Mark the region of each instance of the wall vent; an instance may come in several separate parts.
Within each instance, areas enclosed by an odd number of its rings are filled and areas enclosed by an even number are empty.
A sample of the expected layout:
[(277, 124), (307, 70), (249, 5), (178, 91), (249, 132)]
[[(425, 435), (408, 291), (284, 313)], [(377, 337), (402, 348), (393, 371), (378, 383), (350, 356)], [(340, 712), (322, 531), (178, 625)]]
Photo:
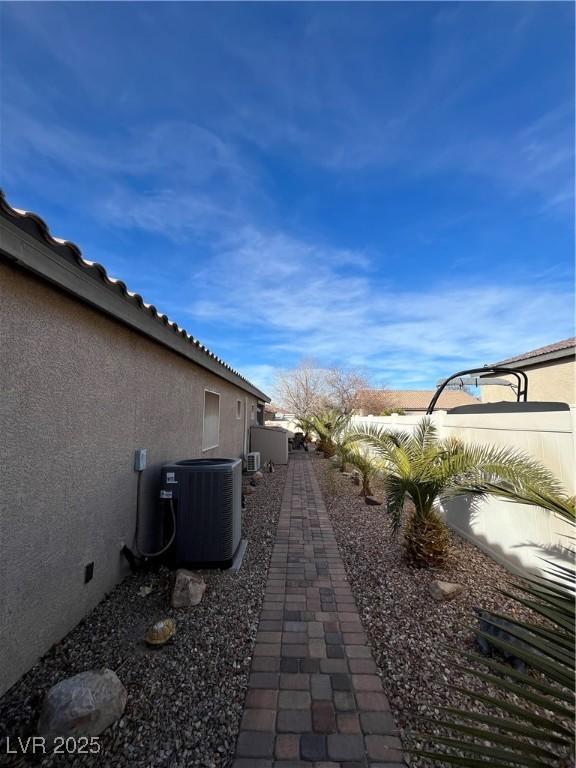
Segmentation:
[(258, 471), (260, 468), (260, 452), (249, 452), (246, 457), (247, 472), (252, 473)]

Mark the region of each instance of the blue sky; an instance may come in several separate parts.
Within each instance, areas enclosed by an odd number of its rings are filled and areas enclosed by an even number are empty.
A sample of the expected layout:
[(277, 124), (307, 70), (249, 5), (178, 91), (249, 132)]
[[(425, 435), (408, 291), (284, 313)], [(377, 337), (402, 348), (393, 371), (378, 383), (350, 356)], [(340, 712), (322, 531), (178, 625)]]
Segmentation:
[(40, 213), (56, 235), (77, 242), (86, 258), (98, 261), (261, 387), (270, 391), (275, 369), (293, 367), (303, 356), (321, 365), (360, 368), (377, 387), (422, 388), (461, 368), (486, 363), (573, 335), (574, 117), (574, 6), (570, 3), (48, 3), (2, 3), (2, 184), (12, 205)]

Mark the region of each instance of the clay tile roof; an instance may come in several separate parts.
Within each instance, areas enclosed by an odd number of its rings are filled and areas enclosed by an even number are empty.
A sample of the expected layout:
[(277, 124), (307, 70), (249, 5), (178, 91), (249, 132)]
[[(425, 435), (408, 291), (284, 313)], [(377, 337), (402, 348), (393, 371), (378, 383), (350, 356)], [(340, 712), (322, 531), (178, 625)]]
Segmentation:
[(566, 339), (508, 358), (492, 365), (502, 365), (514, 362), (526, 361), (546, 355), (566, 350), (566, 356), (570, 355), (570, 349), (574, 355), (574, 349), (576, 345), (576, 337), (571, 337)]
[[(359, 395), (359, 402), (366, 398), (373, 409), (376, 404), (381, 411), (390, 408), (406, 410), (426, 410), (435, 393), (435, 390), (364, 390)], [(479, 402), (476, 398), (462, 390), (444, 390), (440, 397), (436, 407), (445, 410), (460, 406), (473, 404)]]
[(216, 355), (198, 340), (163, 314), (159, 313), (156, 307), (144, 301), (140, 295), (129, 290), (123, 281), (110, 276), (102, 265), (84, 258), (80, 249), (76, 244), (54, 236), (45, 222), (40, 216), (34, 213), (13, 208), (6, 199), (4, 192), (0, 189), (0, 215), (11, 221), (21, 230), (49, 247), (51, 251), (71, 265), (88, 273), (108, 289), (116, 291), (129, 303), (138, 308), (141, 312), (151, 316), (165, 327), (167, 333), (173, 333), (181, 337), (197, 350), (207, 360), (214, 361), (218, 367), (232, 375), (240, 387), (247, 388), (268, 402), (269, 398), (244, 377)]

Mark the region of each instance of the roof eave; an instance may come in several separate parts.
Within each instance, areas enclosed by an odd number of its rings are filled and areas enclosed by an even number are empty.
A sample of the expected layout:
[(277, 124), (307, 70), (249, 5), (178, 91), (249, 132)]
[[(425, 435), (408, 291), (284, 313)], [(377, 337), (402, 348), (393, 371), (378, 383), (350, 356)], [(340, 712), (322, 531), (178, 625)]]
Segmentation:
[[(129, 292), (124, 283), (109, 277), (105, 269), (100, 264), (88, 262), (82, 258), (80, 251), (74, 244), (52, 238), (42, 220), (33, 214), (22, 214), (11, 207), (2, 199), (0, 222), (0, 252), (4, 257), (64, 290), (101, 311), (233, 384), (264, 402), (270, 402), (270, 398), (222, 361), (183, 329), (172, 323), (166, 315), (160, 315), (154, 306), (146, 304), (140, 295)], [(29, 230), (37, 230), (32, 235)]]
[(543, 363), (551, 362), (565, 358), (575, 358), (576, 354), (576, 347), (566, 347), (566, 348), (531, 357), (510, 361), (503, 361), (493, 364), (493, 367), (502, 366), (515, 369), (529, 367)]

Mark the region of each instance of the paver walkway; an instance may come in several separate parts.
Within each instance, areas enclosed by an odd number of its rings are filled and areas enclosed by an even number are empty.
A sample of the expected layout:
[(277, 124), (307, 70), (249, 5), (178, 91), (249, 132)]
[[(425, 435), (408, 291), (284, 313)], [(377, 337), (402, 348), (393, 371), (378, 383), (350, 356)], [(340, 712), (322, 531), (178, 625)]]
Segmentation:
[(360, 620), (309, 455), (292, 453), (290, 460), (278, 527), (256, 642), (234, 768), (297, 768), (314, 765), (318, 768), (359, 768), (363, 766), (398, 768), (403, 765), (399, 741), (392, 716)]

